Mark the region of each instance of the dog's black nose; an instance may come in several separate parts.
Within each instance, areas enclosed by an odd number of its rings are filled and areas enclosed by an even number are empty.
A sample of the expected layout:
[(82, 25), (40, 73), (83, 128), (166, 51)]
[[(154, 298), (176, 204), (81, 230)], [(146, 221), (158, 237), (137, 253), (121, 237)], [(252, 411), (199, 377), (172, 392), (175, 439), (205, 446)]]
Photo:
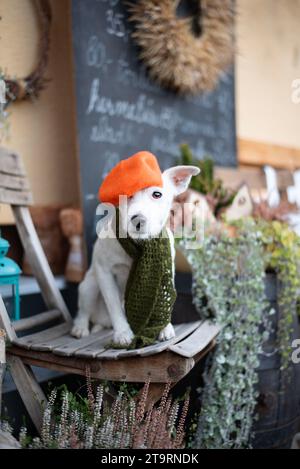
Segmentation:
[(146, 223), (146, 218), (141, 214), (136, 214), (131, 217), (131, 222), (135, 227), (138, 232)]

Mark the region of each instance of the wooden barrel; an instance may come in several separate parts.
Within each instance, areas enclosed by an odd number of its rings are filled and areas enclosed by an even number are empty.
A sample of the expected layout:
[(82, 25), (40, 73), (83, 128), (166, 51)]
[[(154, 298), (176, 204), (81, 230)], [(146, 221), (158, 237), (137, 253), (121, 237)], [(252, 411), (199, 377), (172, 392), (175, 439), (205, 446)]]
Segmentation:
[[(280, 288), (275, 274), (267, 274), (265, 283), (266, 287), (266, 295), (276, 313), (271, 317), (272, 325), (272, 331), (268, 340), (264, 345), (264, 353), (260, 357), (260, 365), (258, 370), (259, 378), (258, 388), (259, 392), (257, 411), (259, 417), (258, 421), (254, 424), (254, 431), (253, 448), (290, 448), (293, 437), (300, 428), (300, 364), (293, 364), (290, 360), (290, 367), (285, 371), (280, 370), (281, 359), (279, 351), (277, 349), (277, 338), (278, 322), (281, 316), (281, 312), (277, 300), (280, 293)], [(295, 308), (293, 316), (293, 338), (300, 338), (300, 331), (299, 324)]]
[[(264, 345), (264, 353), (260, 358), (258, 389), (259, 395), (257, 408), (258, 420), (254, 426), (254, 437), (252, 442), (253, 448), (290, 448), (293, 437), (300, 429), (300, 365), (291, 364), (287, 373), (280, 370), (280, 354), (276, 349), (277, 327), (280, 314), (277, 302), (279, 291), (276, 274), (267, 274), (265, 284), (267, 297), (276, 312), (271, 318), (272, 324), (272, 332), (268, 340)], [(193, 305), (191, 292), (192, 276), (187, 273), (176, 273), (177, 300), (174, 308), (173, 319), (174, 323), (184, 322), (196, 320), (199, 316)], [(293, 338), (300, 338), (299, 324), (295, 310), (293, 328)], [(199, 382), (194, 382), (195, 387), (199, 387)]]

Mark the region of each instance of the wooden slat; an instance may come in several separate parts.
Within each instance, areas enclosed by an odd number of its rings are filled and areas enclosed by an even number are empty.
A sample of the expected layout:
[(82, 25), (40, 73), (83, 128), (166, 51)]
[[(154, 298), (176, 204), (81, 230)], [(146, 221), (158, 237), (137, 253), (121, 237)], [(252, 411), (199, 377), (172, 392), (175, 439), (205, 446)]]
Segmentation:
[[(113, 338), (113, 333), (112, 331), (109, 333), (105, 334), (99, 339), (83, 348), (81, 348), (75, 352), (74, 351), (74, 356), (78, 357), (87, 358), (96, 358), (98, 354), (104, 351), (105, 351), (105, 347), (110, 343), (112, 342)], [(113, 349), (108, 349), (111, 350)]]
[(12, 341), (14, 344), (27, 349), (33, 349), (38, 350), (38, 344), (43, 343), (52, 339), (55, 339), (64, 335), (71, 329), (68, 323), (64, 323), (59, 325), (34, 334), (29, 335), (21, 338), (17, 338)]
[(53, 352), (53, 350), (57, 347), (61, 347), (66, 344), (66, 345), (75, 341), (76, 339), (72, 336), (71, 335), (69, 331), (67, 333), (58, 337), (54, 338), (49, 338), (43, 339), (39, 342), (35, 342), (33, 346), (32, 345), (32, 349), (42, 351), (49, 351)]
[(113, 331), (109, 330), (105, 330), (96, 334), (90, 334), (89, 336), (82, 339), (81, 348), (79, 344), (80, 341), (72, 336), (69, 331), (65, 334), (55, 338), (43, 338), (40, 342), (36, 341), (32, 347), (32, 349), (42, 351), (50, 351), (57, 354), (56, 350), (60, 352), (60, 356), (67, 350), (73, 349), (73, 353), (78, 349), (84, 348), (84, 342), (86, 343), (85, 347), (95, 342), (104, 344), (107, 337), (111, 337)]
[(300, 148), (293, 148), (265, 142), (261, 142), (245, 139), (238, 139), (238, 158), (240, 163), (249, 165), (262, 166), (267, 164), (272, 166), (275, 168), (284, 168), (293, 171), (296, 169), (300, 168)]
[[(106, 349), (104, 348), (101, 350), (99, 350), (95, 357), (107, 360), (116, 360), (121, 358), (121, 355), (122, 351), (125, 355), (126, 353), (127, 352), (131, 352), (126, 349), (118, 349), (110, 348)], [(131, 357), (136, 356), (134, 357), (138, 356), (138, 354), (136, 350), (132, 350), (132, 352)]]
[(266, 182), (263, 170), (262, 168), (253, 168), (249, 167), (237, 168), (215, 167), (215, 178), (220, 179), (224, 182), (225, 187), (232, 189), (236, 189), (242, 185), (243, 183), (247, 183), (251, 188), (259, 189), (266, 188)]
[(0, 148), (0, 171), (5, 173), (8, 174), (19, 176), (25, 176), (26, 174), (23, 163), (21, 157), (17, 154), (5, 148), (1, 147)]
[(29, 182), (28, 181), (27, 177), (22, 177), (10, 175), (3, 173), (0, 170), (0, 187), (9, 189), (18, 190), (30, 190)]
[(1, 294), (0, 296), (0, 327), (3, 328), (9, 341), (10, 342), (11, 342), (17, 338), (16, 334), (13, 328), (12, 329), (11, 321), (9, 317), (4, 303)]
[(19, 235), (34, 275), (38, 282), (41, 290), (42, 295), (48, 309), (58, 309), (62, 314), (66, 322), (71, 323), (72, 319), (66, 305), (60, 292), (56, 285), (55, 280), (40, 242), (33, 224), (31, 216), (27, 207), (23, 207), (13, 206), (13, 210)]
[(86, 376), (86, 367), (90, 366), (91, 378), (115, 381), (144, 382), (149, 378), (153, 382), (160, 382), (165, 383), (169, 381), (175, 382), (181, 379), (193, 368), (195, 361), (193, 358), (185, 358), (171, 352), (164, 352), (148, 357), (130, 357), (117, 360), (84, 359), (77, 357), (65, 357), (54, 354), (50, 352), (42, 352), (23, 349), (19, 347), (12, 347), (7, 350), (7, 354), (20, 356), (25, 363), (68, 373), (73, 373)]
[[(230, 168), (216, 167), (215, 172), (215, 177), (222, 180), (227, 188), (236, 189), (240, 187), (243, 183), (247, 183), (250, 189), (266, 189), (266, 181), (263, 169), (263, 167), (249, 167), (243, 166), (238, 168)], [(294, 184), (293, 179), (293, 175), (291, 171), (284, 169), (276, 169), (277, 181), (279, 190), (286, 190), (287, 187)]]
[[(176, 336), (170, 340), (162, 342), (158, 342), (150, 346), (145, 347), (133, 350), (120, 349), (115, 351), (107, 350), (103, 352), (96, 355), (101, 358), (114, 359), (123, 357), (127, 357), (136, 355), (141, 356), (148, 356), (156, 354), (168, 349), (171, 344), (174, 344), (181, 340), (193, 332), (200, 325), (202, 321), (195, 321), (197, 322), (179, 324), (174, 326)], [(120, 352), (118, 353), (112, 353), (114, 352)]]
[(4, 188), (0, 187), (0, 203), (6, 204), (15, 205), (27, 206), (32, 204), (33, 200), (31, 192), (27, 191), (28, 190), (21, 191), (9, 189)]
[(92, 334), (86, 337), (79, 339), (74, 338), (73, 342), (69, 342), (61, 346), (54, 347), (53, 353), (63, 356), (69, 356), (76, 355), (76, 357), (78, 352), (85, 348), (89, 347), (96, 342), (99, 344), (104, 339), (106, 340), (107, 336), (111, 340), (113, 334), (111, 329), (107, 329), (100, 332)]
[(15, 222), (11, 207), (10, 205), (6, 204), (1, 204), (0, 202), (0, 225), (15, 225)]
[(24, 364), (22, 360), (19, 357), (8, 355), (7, 362), (10, 372), (27, 410), (37, 430), (40, 432), (42, 427), (43, 413), (43, 406), (45, 406), (47, 402), (46, 398), (43, 392), (35, 378), (29, 366)]
[(22, 319), (17, 321), (13, 321), (12, 324), (15, 331), (18, 332), (30, 329), (55, 320), (61, 317), (61, 312), (56, 309), (50, 311), (44, 312), (37, 315)]
[[(5, 337), (6, 335), (4, 330), (0, 328), (0, 364), (4, 364), (5, 362)], [(1, 392), (0, 394), (1, 396)]]
[(5, 353), (5, 331), (1, 329), (0, 330), (0, 422), (1, 420), (2, 398), (2, 387), (3, 379), (5, 371), (6, 358)]
[(207, 346), (217, 336), (220, 331), (220, 327), (208, 321), (203, 322), (199, 328), (194, 331), (191, 335), (182, 341), (169, 347), (169, 350), (182, 356), (188, 358), (193, 357)]

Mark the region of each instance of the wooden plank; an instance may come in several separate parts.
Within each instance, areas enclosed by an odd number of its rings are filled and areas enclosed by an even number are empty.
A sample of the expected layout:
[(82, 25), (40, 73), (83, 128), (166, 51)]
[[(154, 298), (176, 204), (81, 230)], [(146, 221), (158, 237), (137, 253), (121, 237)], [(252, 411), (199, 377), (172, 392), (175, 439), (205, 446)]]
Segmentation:
[(192, 358), (186, 358), (171, 352), (163, 352), (159, 354), (148, 357), (127, 357), (116, 360), (105, 360), (75, 357), (67, 357), (56, 355), (51, 352), (41, 352), (13, 346), (7, 350), (7, 354), (20, 356), (25, 363), (68, 373), (73, 373), (86, 376), (86, 367), (89, 366), (91, 371), (91, 377), (97, 379), (115, 381), (144, 382), (149, 378), (154, 382), (160, 382), (177, 381), (186, 375), (193, 367), (196, 361)]
[(296, 169), (300, 168), (300, 149), (273, 144), (245, 139), (238, 139), (238, 158), (240, 163), (243, 164), (259, 166), (266, 165), (270, 165), (276, 168), (284, 168), (293, 171)]
[(139, 349), (139, 356), (147, 356), (159, 353), (163, 350), (167, 350), (171, 344), (175, 344), (190, 334), (196, 329), (198, 328), (203, 321), (199, 320), (200, 321), (189, 322), (191, 323), (185, 323), (174, 325), (176, 336), (168, 341), (160, 342), (155, 345), (143, 348), (144, 349)]
[(195, 362), (192, 358), (186, 359), (170, 352), (162, 352), (162, 353), (146, 357), (142, 357), (138, 356), (121, 358), (117, 360), (101, 360), (99, 363), (100, 367), (98, 372), (94, 373), (94, 377), (107, 376), (107, 379), (119, 381), (140, 382), (144, 382), (148, 379), (154, 382), (158, 382), (177, 381), (187, 374), (193, 367)]
[(17, 338), (16, 334), (13, 328), (12, 329), (11, 321), (9, 317), (4, 303), (1, 294), (0, 297), (0, 326), (5, 332), (9, 341), (11, 342)]
[(24, 166), (21, 158), (18, 154), (3, 147), (0, 147), (0, 171), (5, 173), (8, 174), (19, 176), (25, 176), (26, 174)]
[(19, 442), (13, 437), (11, 433), (2, 429), (0, 429), (0, 450), (8, 450), (21, 449), (21, 446)]
[(15, 224), (15, 222), (11, 207), (10, 205), (0, 203), (0, 225), (10, 225), (14, 226)]
[(25, 251), (27, 254), (29, 263), (41, 289), (42, 295), (46, 304), (48, 309), (58, 309), (62, 314), (62, 315), (67, 323), (72, 324), (72, 319), (61, 294), (57, 287), (46, 257), (34, 227), (31, 216), (27, 207), (23, 207), (13, 206), (13, 211), (16, 221), (17, 228)]
[(10, 189), (2, 188), (0, 186), (0, 203), (8, 204), (13, 205), (27, 206), (32, 204), (33, 200), (31, 192), (25, 190), (23, 191), (19, 191)]
[(71, 336), (69, 332), (56, 338), (44, 339), (40, 342), (35, 342), (31, 349), (42, 351), (51, 351), (54, 353), (60, 352), (61, 355), (65, 353), (66, 350), (73, 350), (73, 354), (77, 349), (87, 348), (90, 344), (97, 342), (97, 344), (102, 343), (104, 344), (107, 337), (111, 338), (112, 332), (111, 330), (106, 330), (95, 334), (91, 334), (87, 337), (81, 339), (81, 345), (80, 347), (79, 340)]
[(43, 352), (31, 349), (27, 349), (16, 346), (13, 345), (7, 349), (7, 354), (15, 355), (21, 357), (23, 361), (26, 359), (28, 363), (35, 364), (29, 360), (39, 361), (44, 364), (41, 367), (48, 368), (53, 365), (52, 369), (56, 370), (55, 366), (58, 365), (69, 369), (71, 368), (80, 374), (79, 371), (81, 370), (86, 372), (86, 366), (90, 366), (91, 372), (96, 373), (99, 371), (100, 367), (98, 361), (91, 359), (85, 359), (72, 356), (71, 357), (56, 355), (51, 352)]
[(42, 427), (43, 413), (43, 408), (47, 402), (45, 395), (37, 382), (29, 366), (25, 365), (19, 357), (9, 355), (8, 353), (7, 362), (8, 366), (13, 379), (22, 399), (25, 406), (37, 430), (40, 432)]
[[(105, 351), (105, 347), (112, 341), (113, 337), (113, 332), (112, 329), (109, 333), (109, 331), (105, 334), (99, 339), (85, 347), (78, 350), (74, 352), (75, 357), (92, 358), (98, 357), (96, 356), (103, 351)], [(108, 349), (111, 350), (113, 349)]]
[[(246, 183), (250, 189), (266, 189), (266, 181), (263, 169), (263, 167), (250, 167), (242, 166), (238, 168), (230, 168), (216, 167), (215, 172), (215, 177), (222, 180), (227, 188), (237, 190), (242, 184)], [(286, 169), (276, 169), (277, 181), (279, 190), (286, 190), (287, 187), (294, 184), (293, 180), (293, 176), (292, 172)]]
[(148, 356), (156, 354), (168, 349), (171, 344), (174, 344), (181, 340), (193, 332), (200, 325), (202, 321), (195, 321), (197, 322), (179, 324), (174, 326), (176, 336), (170, 340), (162, 342), (158, 342), (150, 346), (145, 347), (133, 350), (119, 349), (118, 353), (112, 353), (117, 351), (110, 349), (96, 355), (101, 358), (114, 359), (123, 357), (127, 357), (136, 355), (141, 356)]
[(216, 339), (213, 339), (203, 350), (193, 357), (196, 365), (202, 358), (203, 358), (213, 349), (215, 348), (217, 341), (216, 343)]
[(64, 345), (72, 342), (77, 339), (75, 339), (70, 333), (68, 329), (67, 333), (55, 338), (50, 338), (42, 339), (39, 343), (39, 341), (34, 343), (31, 348), (35, 350), (42, 351), (50, 351), (52, 352), (55, 347), (60, 347)]
[(220, 331), (221, 327), (208, 321), (205, 321), (191, 335), (182, 341), (169, 347), (169, 350), (182, 356), (188, 358), (193, 357), (207, 347), (210, 342), (217, 336)]
[[(160, 400), (164, 392), (166, 385), (166, 383), (150, 383), (149, 386), (148, 393), (145, 406), (145, 410), (146, 412)], [(143, 389), (141, 389), (135, 398), (135, 400), (136, 400), (140, 399), (142, 395)], [(171, 386), (171, 388), (175, 386), (178, 382), (173, 382)]]
[(23, 177), (15, 176), (3, 173), (0, 170), (0, 187), (16, 190), (28, 190), (29, 192), (30, 188), (29, 183), (27, 177)]
[(16, 321), (12, 321), (12, 325), (15, 331), (18, 332), (26, 330), (48, 323), (57, 319), (61, 317), (62, 315), (60, 311), (56, 309), (48, 311), (33, 316)]
[(2, 329), (0, 329), (0, 422), (1, 420), (2, 398), (2, 386), (6, 363), (5, 350), (5, 331)]
[(21, 338), (17, 338), (12, 341), (14, 344), (27, 349), (31, 349), (40, 350), (38, 344), (40, 344), (50, 340), (55, 339), (64, 335), (69, 332), (70, 328), (69, 324), (64, 323), (59, 325), (45, 330), (41, 332), (35, 333)]
[(243, 183), (247, 183), (251, 189), (262, 189), (266, 188), (266, 182), (263, 170), (262, 168), (255, 168), (249, 167), (235, 168), (215, 167), (215, 178), (220, 179), (224, 182), (225, 187), (231, 189), (235, 190), (239, 188)]
[[(117, 349), (111, 348), (105, 349), (105, 347), (103, 347), (101, 351), (101, 348), (96, 355), (95, 356), (95, 357), (107, 360), (116, 360), (120, 358), (121, 358), (122, 351), (125, 355), (127, 351), (128, 352), (130, 352), (126, 349)], [(131, 352), (132, 352), (131, 356), (138, 356), (138, 354), (136, 350), (132, 350)]]
[(70, 342), (64, 345), (55, 347), (53, 353), (64, 356), (71, 356), (77, 354), (80, 350), (84, 349), (89, 346), (90, 346), (96, 342), (99, 344), (104, 337), (105, 340), (108, 336), (111, 340), (112, 334), (111, 328), (101, 331), (80, 339), (76, 339), (74, 338), (73, 342)]
[(4, 330), (2, 329), (0, 329), (0, 364), (2, 364), (6, 363), (5, 358), (5, 339), (6, 335)]

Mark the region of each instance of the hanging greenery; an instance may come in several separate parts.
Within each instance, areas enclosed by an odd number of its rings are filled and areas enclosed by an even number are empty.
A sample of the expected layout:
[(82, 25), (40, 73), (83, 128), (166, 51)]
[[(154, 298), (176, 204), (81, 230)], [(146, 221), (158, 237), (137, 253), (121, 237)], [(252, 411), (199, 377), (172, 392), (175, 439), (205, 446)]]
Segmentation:
[[(195, 305), (202, 317), (211, 318), (223, 327), (218, 337), (217, 346), (211, 363), (207, 368), (205, 376), (205, 386), (202, 398), (202, 407), (194, 443), (195, 448), (238, 448), (249, 447), (257, 395), (256, 385), (258, 381), (257, 370), (259, 363), (258, 356), (268, 335), (269, 321), (269, 312), (264, 287), (265, 266), (261, 236), (254, 221), (250, 220), (241, 228), (239, 237), (231, 238), (223, 234), (213, 235), (205, 239), (202, 249), (189, 249), (186, 253), (193, 270), (193, 293)], [(261, 334), (259, 328), (263, 323), (265, 332)], [(181, 245), (186, 246), (184, 240)]]
[(278, 298), (278, 304), (281, 310), (280, 321), (279, 319), (277, 336), (278, 338), (278, 347), (281, 353), (281, 369), (287, 369), (290, 361), (291, 351), (291, 338), (293, 331), (293, 314), (295, 311), (300, 290), (300, 237), (284, 223), (278, 221), (268, 222), (259, 219), (258, 224), (261, 233), (261, 237), (264, 247), (266, 269), (271, 269), (276, 272), (280, 287)]

